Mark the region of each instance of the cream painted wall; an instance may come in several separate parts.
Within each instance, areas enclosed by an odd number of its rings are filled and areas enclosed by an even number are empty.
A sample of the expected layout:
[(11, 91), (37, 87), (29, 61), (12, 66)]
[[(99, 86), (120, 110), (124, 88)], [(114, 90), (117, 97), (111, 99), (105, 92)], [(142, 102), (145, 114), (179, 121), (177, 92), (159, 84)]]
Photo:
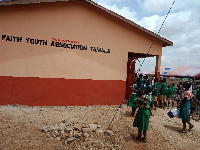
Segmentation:
[[(0, 23), (0, 76), (31, 77), (57, 78), (80, 79), (113, 80), (126, 80), (127, 72), (127, 68), (128, 52), (143, 53), (147, 53), (148, 50), (153, 40), (153, 37), (123, 22), (90, 4), (78, 2), (57, 2), (55, 3), (47, 3), (23, 5), (4, 6), (0, 6), (0, 17), (2, 21)], [(87, 46), (89, 50), (85, 51), (68, 49), (61, 47), (54, 47), (50, 46), (52, 38), (77, 41), (82, 45)], [(153, 55), (162, 55), (162, 41), (157, 40), (149, 53)], [(26, 38), (34, 38), (42, 40), (47, 40), (47, 45), (40, 45), (27, 43)], [(22, 38), (22, 42), (15, 42), (2, 40), (2, 35), (17, 36)], [(94, 52), (90, 50), (90, 46), (101, 47), (105, 49), (110, 49), (110, 53), (106, 53)]]

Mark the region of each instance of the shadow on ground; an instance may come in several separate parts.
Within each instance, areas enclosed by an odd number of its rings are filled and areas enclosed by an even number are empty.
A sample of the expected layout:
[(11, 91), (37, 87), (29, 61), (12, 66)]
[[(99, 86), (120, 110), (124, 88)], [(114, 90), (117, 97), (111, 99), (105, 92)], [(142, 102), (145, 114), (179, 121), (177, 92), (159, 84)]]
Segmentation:
[(132, 111), (126, 111), (124, 114), (125, 117), (132, 117), (131, 112)]
[(164, 125), (165, 128), (169, 129), (178, 133), (181, 133), (181, 127), (177, 127), (169, 125)]

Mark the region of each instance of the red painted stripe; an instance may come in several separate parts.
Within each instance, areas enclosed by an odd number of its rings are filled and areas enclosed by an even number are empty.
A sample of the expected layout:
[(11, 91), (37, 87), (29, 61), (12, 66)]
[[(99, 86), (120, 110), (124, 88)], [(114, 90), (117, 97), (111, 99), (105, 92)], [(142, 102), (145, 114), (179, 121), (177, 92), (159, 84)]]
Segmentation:
[(0, 76), (0, 105), (15, 104), (37, 106), (63, 106), (67, 105), (71, 106), (76, 105), (116, 105), (120, 104), (125, 95), (126, 82), (124, 81), (99, 80), (75, 79), (48, 78), (26, 77), (4, 77)]

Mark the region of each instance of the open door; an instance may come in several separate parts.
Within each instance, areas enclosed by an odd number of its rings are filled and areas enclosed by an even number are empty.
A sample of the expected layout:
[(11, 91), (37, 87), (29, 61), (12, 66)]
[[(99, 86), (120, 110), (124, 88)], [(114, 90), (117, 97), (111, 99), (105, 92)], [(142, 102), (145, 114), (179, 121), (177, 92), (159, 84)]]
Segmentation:
[[(125, 98), (128, 99), (129, 99), (130, 96), (132, 92), (133, 84), (134, 86), (135, 72), (135, 64), (137, 59), (139, 58), (154, 57), (154, 55), (148, 54), (137, 53), (129, 52), (128, 55), (127, 70), (126, 88)], [(156, 67), (157, 65), (157, 68), (160, 64), (159, 65), (160, 60), (160, 57), (157, 57)], [(159, 70), (158, 68), (157, 70)]]
[(127, 67), (127, 72), (126, 87), (126, 91), (125, 98), (128, 99), (129, 99), (130, 96), (132, 92), (133, 84), (134, 86), (135, 72), (135, 63), (136, 57), (132, 58), (128, 58)]

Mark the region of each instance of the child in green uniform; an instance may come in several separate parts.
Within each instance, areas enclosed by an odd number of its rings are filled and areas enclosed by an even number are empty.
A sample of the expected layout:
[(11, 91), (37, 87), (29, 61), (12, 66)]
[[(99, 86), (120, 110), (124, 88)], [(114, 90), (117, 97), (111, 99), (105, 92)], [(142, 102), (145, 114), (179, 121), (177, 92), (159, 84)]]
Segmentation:
[(176, 86), (178, 87), (177, 90), (177, 97), (178, 95), (177, 106), (179, 104), (182, 98), (182, 93), (183, 91), (182, 84), (181, 81), (179, 85)]
[(154, 85), (152, 87), (152, 92), (153, 100), (153, 104), (155, 108), (156, 111), (157, 104), (158, 90), (158, 78), (155, 78), (154, 83)]
[(171, 96), (171, 88), (169, 84), (167, 90), (166, 95), (168, 103), (168, 110), (170, 108), (170, 104)]
[(171, 95), (172, 105), (172, 109), (174, 105), (175, 90), (176, 91), (175, 85), (176, 84), (172, 83), (171, 90)]
[(132, 107), (132, 111), (131, 116), (135, 117), (135, 113), (137, 108), (137, 104), (134, 103), (134, 102), (138, 95), (137, 96), (137, 91), (143, 87), (141, 82), (142, 81), (138, 80), (136, 85), (135, 83), (134, 86), (132, 90), (132, 93), (128, 101), (127, 102), (127, 106)]
[(162, 107), (162, 102), (160, 93), (162, 84), (163, 82), (163, 80), (159, 80), (161, 81), (158, 83), (158, 98), (157, 96), (158, 103), (158, 105), (161, 109)]
[(196, 100), (200, 102), (200, 86), (199, 84), (198, 88), (195, 93), (196, 97)]
[(161, 97), (162, 105), (163, 109), (165, 109), (166, 105), (166, 94), (168, 86), (166, 82), (166, 78), (164, 78), (161, 86), (160, 93), (160, 99)]
[(138, 136), (136, 138), (137, 140), (141, 140), (141, 134), (143, 130), (144, 139), (143, 140), (146, 144), (146, 133), (148, 129), (149, 124), (150, 112), (149, 107), (150, 109), (150, 101), (151, 103), (149, 96), (147, 95), (151, 92), (151, 88), (150, 87), (146, 87), (148, 88), (145, 88), (145, 95), (143, 95), (143, 91), (141, 90), (138, 91), (138, 98), (136, 98), (135, 103), (137, 103), (139, 108), (139, 110), (138, 110), (135, 118), (133, 123), (133, 127), (137, 127), (138, 129)]

